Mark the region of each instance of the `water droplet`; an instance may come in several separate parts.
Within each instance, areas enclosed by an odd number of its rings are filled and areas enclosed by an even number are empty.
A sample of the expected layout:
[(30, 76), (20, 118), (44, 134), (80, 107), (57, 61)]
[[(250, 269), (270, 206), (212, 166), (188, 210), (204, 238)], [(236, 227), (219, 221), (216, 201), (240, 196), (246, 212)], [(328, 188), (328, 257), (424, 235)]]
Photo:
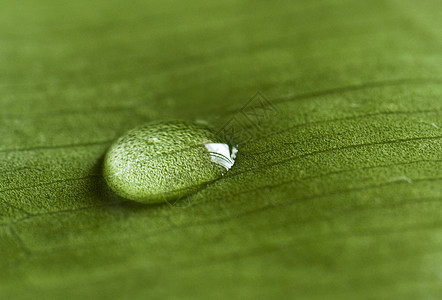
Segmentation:
[(206, 184), (219, 178), (233, 166), (238, 148), (223, 143), (210, 128), (199, 124), (180, 121), (151, 123), (132, 129), (118, 139), (109, 149), (105, 156), (103, 174), (108, 185), (116, 194), (124, 198), (145, 203), (156, 203), (175, 199), (196, 191)]

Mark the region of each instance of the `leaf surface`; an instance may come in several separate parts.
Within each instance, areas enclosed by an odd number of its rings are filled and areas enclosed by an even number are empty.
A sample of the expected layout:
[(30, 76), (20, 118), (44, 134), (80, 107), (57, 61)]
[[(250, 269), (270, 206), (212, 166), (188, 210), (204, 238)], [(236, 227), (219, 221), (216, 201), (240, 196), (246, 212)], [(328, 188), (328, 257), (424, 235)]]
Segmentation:
[[(355, 299), (432, 299), (440, 295), (442, 231), (442, 43), (439, 1), (230, 1), (134, 1), (127, 3), (112, 1), (1, 1), (0, 6), (0, 266), (0, 295), (2, 299), (116, 298), (120, 299), (201, 298), (248, 298)], [(234, 119), (239, 136), (239, 152), (235, 166), (223, 178), (177, 203), (146, 206), (123, 201), (111, 193), (102, 180), (101, 169), (103, 155), (110, 144), (126, 130), (149, 121), (166, 119), (201, 120), (220, 128)], [(267, 114), (258, 120), (245, 118), (243, 106), (259, 90), (269, 100)]]

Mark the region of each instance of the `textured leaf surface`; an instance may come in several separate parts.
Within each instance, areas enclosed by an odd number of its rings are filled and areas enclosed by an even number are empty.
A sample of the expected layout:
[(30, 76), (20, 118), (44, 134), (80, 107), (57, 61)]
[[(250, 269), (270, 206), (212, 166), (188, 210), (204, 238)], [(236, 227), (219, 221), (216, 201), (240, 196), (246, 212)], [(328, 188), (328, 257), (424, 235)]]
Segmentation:
[[(282, 297), (295, 296), (305, 299), (376, 299), (387, 297), (396, 299), (437, 298), (441, 294), (442, 234), (442, 41), (439, 1), (185, 1), (51, 1), (0, 1), (0, 269), (0, 298), (176, 298)], [(254, 140), (241, 144), (237, 162), (227, 176), (174, 205), (141, 206), (119, 200), (105, 187), (101, 174), (102, 157), (109, 146), (124, 131), (149, 121), (169, 119), (202, 120), (219, 127), (228, 122), (258, 89), (264, 93), (280, 113), (247, 128)]]

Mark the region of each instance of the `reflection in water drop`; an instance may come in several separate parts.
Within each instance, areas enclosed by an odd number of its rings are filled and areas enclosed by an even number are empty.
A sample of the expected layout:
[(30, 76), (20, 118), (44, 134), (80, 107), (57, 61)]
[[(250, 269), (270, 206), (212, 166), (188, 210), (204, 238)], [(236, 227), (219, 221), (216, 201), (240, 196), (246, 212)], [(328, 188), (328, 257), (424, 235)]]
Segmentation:
[(233, 166), (237, 151), (237, 147), (231, 147), (221, 141), (211, 129), (203, 125), (179, 121), (172, 122), (161, 122), (148, 124), (132, 129), (118, 139), (109, 149), (105, 156), (103, 174), (108, 185), (116, 194), (124, 198), (145, 203), (157, 203), (179, 198), (185, 195), (196, 191), (208, 183), (219, 178)]
[(222, 166), (227, 170), (228, 170), (232, 167), (234, 163), (234, 159), (236, 158), (237, 149), (236, 147), (232, 147), (232, 151), (230, 153), (230, 149), (229, 145), (221, 143), (209, 143), (204, 145), (209, 152), (211, 157), (212, 162), (213, 162)]

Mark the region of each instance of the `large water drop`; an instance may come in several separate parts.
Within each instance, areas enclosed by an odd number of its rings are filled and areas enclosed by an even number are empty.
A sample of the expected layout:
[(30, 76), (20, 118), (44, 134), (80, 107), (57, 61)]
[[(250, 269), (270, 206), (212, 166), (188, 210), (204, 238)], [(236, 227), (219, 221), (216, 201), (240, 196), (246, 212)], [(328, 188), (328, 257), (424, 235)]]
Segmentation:
[(219, 178), (233, 166), (237, 148), (225, 143), (209, 128), (203, 125), (181, 121), (151, 123), (132, 129), (118, 139), (109, 149), (105, 156), (103, 174), (108, 185), (116, 194), (124, 198), (144, 203), (157, 203), (179, 198), (199, 189), (206, 184)]

